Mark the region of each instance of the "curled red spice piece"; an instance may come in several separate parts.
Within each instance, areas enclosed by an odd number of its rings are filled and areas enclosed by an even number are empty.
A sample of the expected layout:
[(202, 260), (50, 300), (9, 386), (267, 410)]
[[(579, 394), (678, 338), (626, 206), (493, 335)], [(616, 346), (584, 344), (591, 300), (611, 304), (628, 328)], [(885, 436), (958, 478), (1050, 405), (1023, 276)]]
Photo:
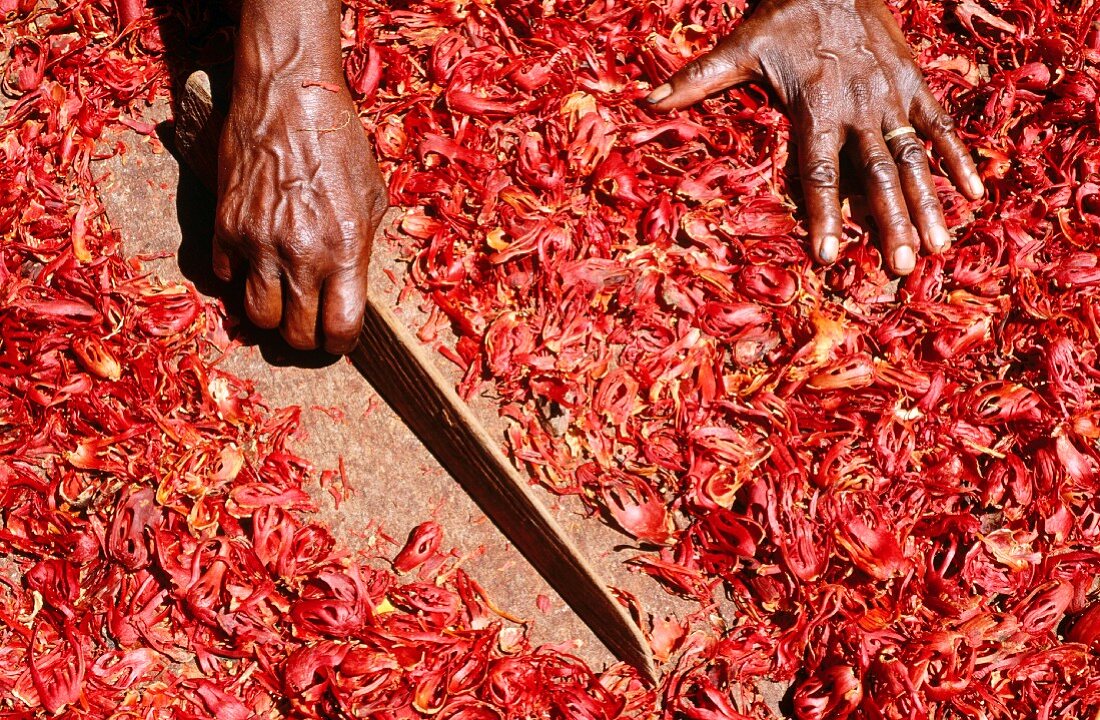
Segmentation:
[(338, 668), (345, 670), (342, 665), (352, 646), (331, 641), (322, 641), (296, 649), (286, 661), (284, 680), (293, 694), (300, 694), (309, 689), (323, 692), (324, 686), (318, 683), (329, 683), (331, 674)]
[(812, 375), (807, 382), (808, 386), (814, 389), (821, 390), (856, 389), (869, 386), (874, 382), (876, 375), (875, 364), (869, 355), (863, 354), (857, 354), (836, 362), (827, 369)]
[(207, 711), (211, 713), (220, 720), (250, 720), (255, 716), (239, 698), (229, 693), (208, 679), (200, 679), (195, 682), (195, 691), (200, 698)]
[(393, 560), (393, 568), (400, 573), (408, 573), (417, 568), (438, 552), (443, 533), (442, 528), (439, 524), (432, 521), (428, 521), (417, 526), (411, 531), (405, 545)]
[(858, 568), (877, 580), (884, 581), (903, 575), (911, 569), (911, 561), (905, 557), (897, 539), (884, 527), (872, 528), (860, 519), (851, 518), (834, 530), (834, 537), (839, 546), (843, 548)]
[(143, 647), (124, 651), (112, 651), (100, 655), (88, 669), (91, 676), (95, 677), (96, 681), (117, 690), (127, 690), (133, 687), (163, 665), (163, 657), (152, 649)]
[(745, 292), (751, 297), (764, 304), (781, 306), (791, 303), (800, 286), (797, 276), (788, 270), (774, 265), (750, 265), (745, 268), (739, 278)]
[(664, 544), (671, 538), (674, 528), (664, 503), (648, 484), (642, 480), (633, 476), (613, 477), (606, 479), (600, 490), (609, 513), (619, 527), (631, 536), (647, 542)]
[(1100, 639), (1100, 604), (1093, 603), (1075, 619), (1067, 634), (1067, 639), (1093, 647)]
[(146, 333), (155, 337), (170, 337), (182, 334), (186, 331), (195, 329), (195, 325), (200, 317), (201, 301), (194, 289), (178, 288), (147, 292), (139, 296), (138, 300), (143, 307), (138, 314), (137, 321), (140, 328)]
[(796, 718), (800, 720), (842, 720), (850, 716), (863, 700), (863, 688), (854, 668), (841, 664), (829, 664), (810, 677), (801, 682), (794, 691), (792, 703)]
[(45, 65), (48, 59), (48, 55), (33, 38), (21, 38), (10, 51), (11, 59), (5, 68), (3, 87), (11, 92), (21, 94), (37, 89), (44, 79)]
[(43, 653), (36, 645), (41, 640), (45, 640), (40, 635), (41, 623), (37, 622), (32, 628), (28, 656), (29, 671), (42, 706), (49, 713), (56, 714), (79, 699), (83, 690), (86, 667), (86, 661), (83, 650), (78, 640), (68, 628), (56, 640), (52, 648)]
[(118, 23), (120, 31), (129, 27), (144, 14), (145, 8), (145, 4), (144, 0), (114, 0), (115, 7), (118, 17)]
[(100, 339), (93, 336), (89, 336), (73, 340), (73, 349), (83, 366), (90, 372), (103, 379), (115, 381), (121, 377), (122, 369), (121, 365), (104, 343)]
[(1053, 581), (1037, 589), (1021, 603), (1021, 607), (1017, 612), (1021, 627), (1024, 631), (1035, 634), (1040, 634), (1053, 631), (1060, 625), (1073, 598), (1074, 590), (1070, 583), (1061, 581)]
[(667, 662), (680, 647), (686, 635), (686, 628), (683, 623), (671, 617), (653, 618), (652, 627), (647, 635), (655, 657), (658, 662)]
[(161, 518), (161, 513), (155, 502), (155, 494), (150, 488), (133, 488), (126, 495), (115, 513), (108, 531), (106, 548), (112, 558), (130, 570), (138, 570), (148, 566), (150, 559), (148, 533), (159, 525)]

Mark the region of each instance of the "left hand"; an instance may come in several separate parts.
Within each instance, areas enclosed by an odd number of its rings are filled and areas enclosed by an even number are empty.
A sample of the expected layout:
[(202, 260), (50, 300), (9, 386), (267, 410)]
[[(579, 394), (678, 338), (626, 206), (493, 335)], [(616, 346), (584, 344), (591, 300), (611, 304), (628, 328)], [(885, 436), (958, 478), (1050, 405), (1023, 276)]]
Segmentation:
[(919, 246), (934, 254), (948, 248), (950, 237), (929, 168), (925, 147), (916, 133), (930, 139), (953, 181), (969, 199), (979, 199), (985, 192), (973, 161), (955, 131), (954, 121), (929, 90), (890, 11), (881, 0), (764, 0), (754, 13), (712, 50), (681, 69), (646, 98), (655, 109), (662, 111), (685, 107), (732, 85), (762, 79), (775, 90), (792, 117), (814, 255), (820, 262), (831, 263), (837, 258), (843, 225), (839, 193), (839, 152), (847, 145), (863, 178), (888, 267), (898, 276), (913, 271)]

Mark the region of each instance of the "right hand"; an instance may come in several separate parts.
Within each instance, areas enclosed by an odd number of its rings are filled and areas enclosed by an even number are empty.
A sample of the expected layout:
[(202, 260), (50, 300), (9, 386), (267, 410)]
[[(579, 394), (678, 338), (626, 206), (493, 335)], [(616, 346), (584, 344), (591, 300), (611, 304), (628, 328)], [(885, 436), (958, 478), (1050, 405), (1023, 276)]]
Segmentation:
[(246, 272), (245, 309), (250, 320), (262, 328), (279, 327), (288, 343), (301, 350), (322, 346), (331, 353), (348, 353), (355, 345), (367, 300), (367, 273), (373, 235), (386, 209), (386, 189), (347, 88), (340, 81), (338, 93), (322, 87), (305, 87), (297, 86), (273, 93), (266, 103), (235, 97), (222, 134), (219, 173), (219, 197), (213, 261), (216, 275), (227, 281), (238, 272)]
[(347, 353), (355, 346), (367, 302), (367, 273), (373, 235), (387, 207), (387, 191), (345, 81), (340, 58), (340, 4), (338, 0), (244, 0), (231, 102), (220, 141), (218, 199), (213, 259), (215, 274), (227, 281), (241, 273), (245, 276), (245, 306), (248, 317), (261, 328), (279, 328), (289, 344), (302, 350), (323, 346), (331, 353)]

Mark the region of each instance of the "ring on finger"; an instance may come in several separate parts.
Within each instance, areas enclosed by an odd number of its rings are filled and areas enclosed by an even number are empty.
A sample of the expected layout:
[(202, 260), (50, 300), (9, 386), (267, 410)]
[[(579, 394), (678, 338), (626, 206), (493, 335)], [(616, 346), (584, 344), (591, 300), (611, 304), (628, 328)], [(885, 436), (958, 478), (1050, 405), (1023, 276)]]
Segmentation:
[(892, 140), (906, 134), (916, 134), (916, 130), (914, 127), (906, 125), (907, 126), (902, 126), (886, 133), (883, 137), (884, 142), (888, 143)]

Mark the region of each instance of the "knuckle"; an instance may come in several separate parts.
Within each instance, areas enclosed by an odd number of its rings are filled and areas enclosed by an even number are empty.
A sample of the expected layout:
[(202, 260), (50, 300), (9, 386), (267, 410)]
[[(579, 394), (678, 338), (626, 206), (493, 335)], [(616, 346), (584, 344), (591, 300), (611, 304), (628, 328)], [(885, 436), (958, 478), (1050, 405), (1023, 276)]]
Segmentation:
[(873, 76), (861, 75), (848, 81), (847, 93), (851, 101), (852, 108), (858, 113), (863, 113), (868, 111), (877, 104), (875, 100), (880, 93), (881, 89)]
[(699, 58), (685, 66), (683, 70), (683, 80), (690, 84), (706, 84), (722, 71), (725, 61), (720, 54), (710, 53)]
[(864, 164), (864, 170), (867, 176), (871, 178), (874, 182), (882, 186), (893, 187), (896, 183), (896, 166), (893, 159), (879, 153), (874, 153), (866, 158)]
[(368, 204), (372, 220), (376, 226), (389, 208), (387, 193), (381, 191), (372, 194)]
[(339, 303), (340, 308), (334, 311), (330, 309), (326, 317), (325, 329), (326, 334), (351, 335), (359, 331), (363, 318), (363, 306), (351, 300)]
[(919, 68), (907, 54), (901, 60), (895, 70), (895, 81), (898, 85), (900, 89), (904, 90), (910, 96), (920, 88), (923, 82), (923, 76)]
[(930, 218), (942, 218), (942, 206), (935, 192), (930, 187), (922, 191), (917, 204), (920, 215)]
[(839, 184), (839, 171), (836, 163), (827, 159), (816, 159), (808, 162), (803, 173), (803, 182), (810, 187), (828, 189), (836, 189)]
[(933, 117), (931, 125), (931, 130), (933, 134), (939, 137), (951, 136), (956, 132), (956, 123), (953, 117), (948, 113), (941, 111)]
[(354, 261), (360, 257), (364, 249), (370, 246), (373, 235), (374, 225), (370, 218), (358, 218), (349, 219), (341, 223), (338, 233), (334, 234), (326, 244), (338, 265), (347, 260)]
[(891, 85), (891, 75), (886, 72), (880, 65), (876, 65), (867, 72), (866, 82), (869, 94), (878, 95), (887, 92)]
[(220, 240), (227, 243), (231, 243), (239, 238), (240, 234), (237, 230), (237, 226), (230, 218), (228, 214), (219, 210), (215, 217), (214, 235)]
[(313, 268), (320, 269), (322, 264), (329, 255), (326, 243), (319, 242), (312, 237), (301, 233), (296, 233), (271, 244), (277, 247), (279, 256), (289, 269), (299, 272), (310, 272)]
[(261, 304), (254, 302), (248, 302), (246, 305), (246, 310), (250, 321), (258, 327), (266, 329), (271, 329), (278, 326), (280, 321), (280, 317), (269, 309)]
[(918, 170), (926, 166), (927, 162), (924, 145), (910, 135), (895, 140), (894, 149), (894, 157), (898, 165), (902, 165), (914, 170)]
[(332, 325), (325, 328), (325, 346), (327, 350), (335, 354), (346, 354), (354, 346), (359, 330), (359, 325), (351, 323), (333, 323)]
[(801, 116), (800, 126), (805, 130), (812, 128), (834, 127), (839, 125), (836, 114), (842, 105), (838, 98), (839, 94), (828, 83), (817, 80), (813, 80), (800, 87), (792, 94), (795, 99), (794, 104), (798, 109)]

